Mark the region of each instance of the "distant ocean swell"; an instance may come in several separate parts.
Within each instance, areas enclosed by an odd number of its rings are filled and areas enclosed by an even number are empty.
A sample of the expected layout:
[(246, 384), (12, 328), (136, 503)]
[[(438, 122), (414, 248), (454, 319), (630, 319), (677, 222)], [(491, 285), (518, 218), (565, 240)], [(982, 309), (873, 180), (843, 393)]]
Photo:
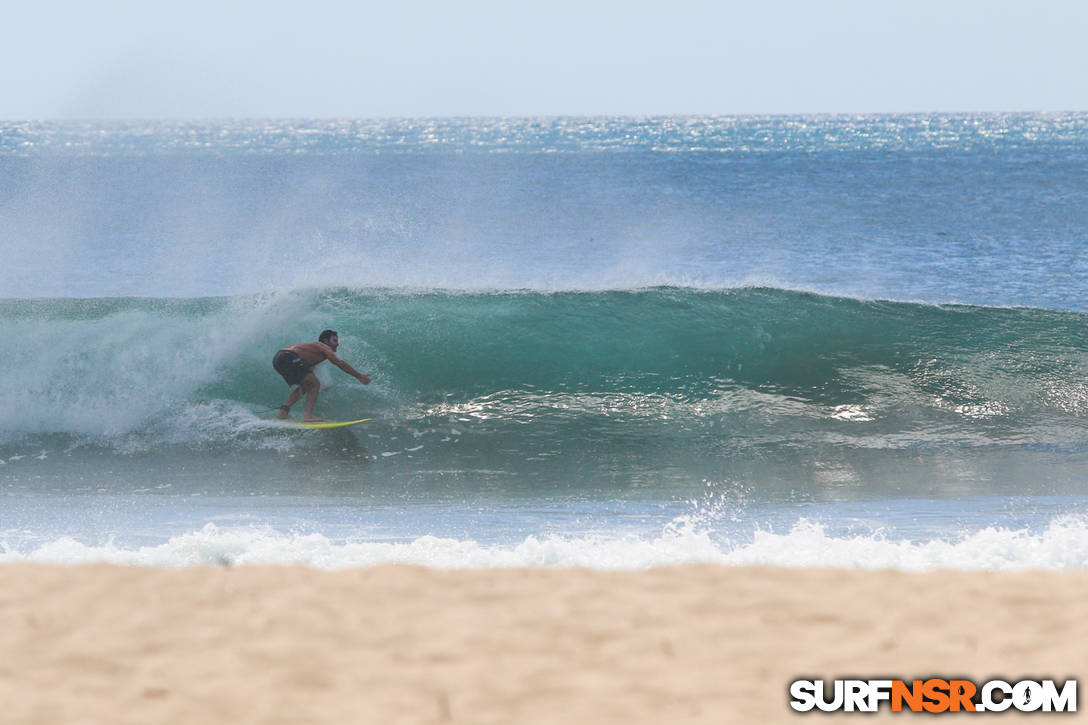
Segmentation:
[(376, 379), (367, 389), (326, 365), (321, 412), (330, 417), (372, 415), (391, 432), (457, 426), (502, 448), (533, 439), (532, 451), (547, 449), (546, 441), (577, 447), (594, 441), (622, 457), (625, 443), (667, 440), (681, 449), (720, 448), (727, 435), (736, 445), (795, 446), (823, 441), (866, 447), (1010, 445), (1083, 453), (1088, 442), (1088, 316), (1074, 312), (933, 305), (848, 299), (766, 288), (716, 290), (655, 288), (624, 291), (452, 293), (331, 289), (256, 297), (194, 299), (9, 300), (0, 303), (0, 333), (18, 343), (6, 351), (10, 369), (22, 371), (12, 404), (0, 412), (0, 444), (55, 434), (106, 446), (138, 436), (151, 446), (205, 444), (210, 438), (231, 446), (249, 446), (258, 412), (280, 405), (288, 390), (269, 365), (275, 349), (315, 337), (322, 327), (339, 329), (344, 358)]

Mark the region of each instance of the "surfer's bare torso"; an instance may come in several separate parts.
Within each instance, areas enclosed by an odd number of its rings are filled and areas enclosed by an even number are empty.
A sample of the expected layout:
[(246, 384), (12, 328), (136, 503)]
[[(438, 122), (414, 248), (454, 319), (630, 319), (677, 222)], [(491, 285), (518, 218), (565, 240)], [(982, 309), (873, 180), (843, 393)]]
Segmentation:
[(344, 362), (338, 358), (331, 347), (321, 342), (305, 342), (288, 346), (284, 349), (295, 352), (308, 366), (312, 367), (326, 360), (328, 360), (339, 367)]

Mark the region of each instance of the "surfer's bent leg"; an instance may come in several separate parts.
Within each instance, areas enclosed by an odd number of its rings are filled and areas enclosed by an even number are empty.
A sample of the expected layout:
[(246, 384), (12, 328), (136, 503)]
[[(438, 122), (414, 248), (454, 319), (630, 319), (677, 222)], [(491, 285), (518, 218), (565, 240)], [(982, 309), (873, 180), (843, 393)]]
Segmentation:
[(277, 417), (281, 419), (289, 418), (290, 409), (299, 399), (302, 395), (303, 391), (301, 387), (296, 387), (291, 392), (285, 404), (281, 407)]
[(306, 398), (303, 420), (322, 420), (314, 417), (313, 412), (318, 396), (320, 388), (320, 383), (316, 376), (312, 372), (304, 376), (300, 382), (300, 388), (296, 392), (305, 392)]

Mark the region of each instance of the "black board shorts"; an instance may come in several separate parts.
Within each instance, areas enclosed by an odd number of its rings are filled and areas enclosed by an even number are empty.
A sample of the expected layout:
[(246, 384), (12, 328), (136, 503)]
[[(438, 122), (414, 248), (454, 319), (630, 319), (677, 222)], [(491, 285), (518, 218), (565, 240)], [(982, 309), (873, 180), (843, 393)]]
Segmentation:
[(304, 362), (296, 352), (290, 350), (282, 349), (275, 354), (272, 364), (274, 369), (283, 377), (287, 384), (291, 386), (298, 385), (303, 377), (314, 370)]

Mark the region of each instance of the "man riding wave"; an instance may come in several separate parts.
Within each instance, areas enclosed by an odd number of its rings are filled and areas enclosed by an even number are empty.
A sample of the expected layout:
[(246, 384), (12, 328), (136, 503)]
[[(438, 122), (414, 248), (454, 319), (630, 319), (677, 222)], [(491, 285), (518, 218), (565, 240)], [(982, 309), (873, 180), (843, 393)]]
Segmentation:
[(358, 372), (334, 353), (339, 345), (338, 332), (326, 328), (320, 335), (317, 342), (307, 342), (295, 344), (279, 350), (273, 358), (273, 367), (290, 386), (298, 386), (290, 394), (286, 402), (280, 409), (277, 418), (288, 419), (292, 405), (305, 393), (306, 398), (302, 421), (322, 421), (323, 419), (314, 417), (313, 412), (320, 389), (320, 382), (312, 370), (315, 366), (327, 360), (365, 385), (371, 382), (370, 376)]

